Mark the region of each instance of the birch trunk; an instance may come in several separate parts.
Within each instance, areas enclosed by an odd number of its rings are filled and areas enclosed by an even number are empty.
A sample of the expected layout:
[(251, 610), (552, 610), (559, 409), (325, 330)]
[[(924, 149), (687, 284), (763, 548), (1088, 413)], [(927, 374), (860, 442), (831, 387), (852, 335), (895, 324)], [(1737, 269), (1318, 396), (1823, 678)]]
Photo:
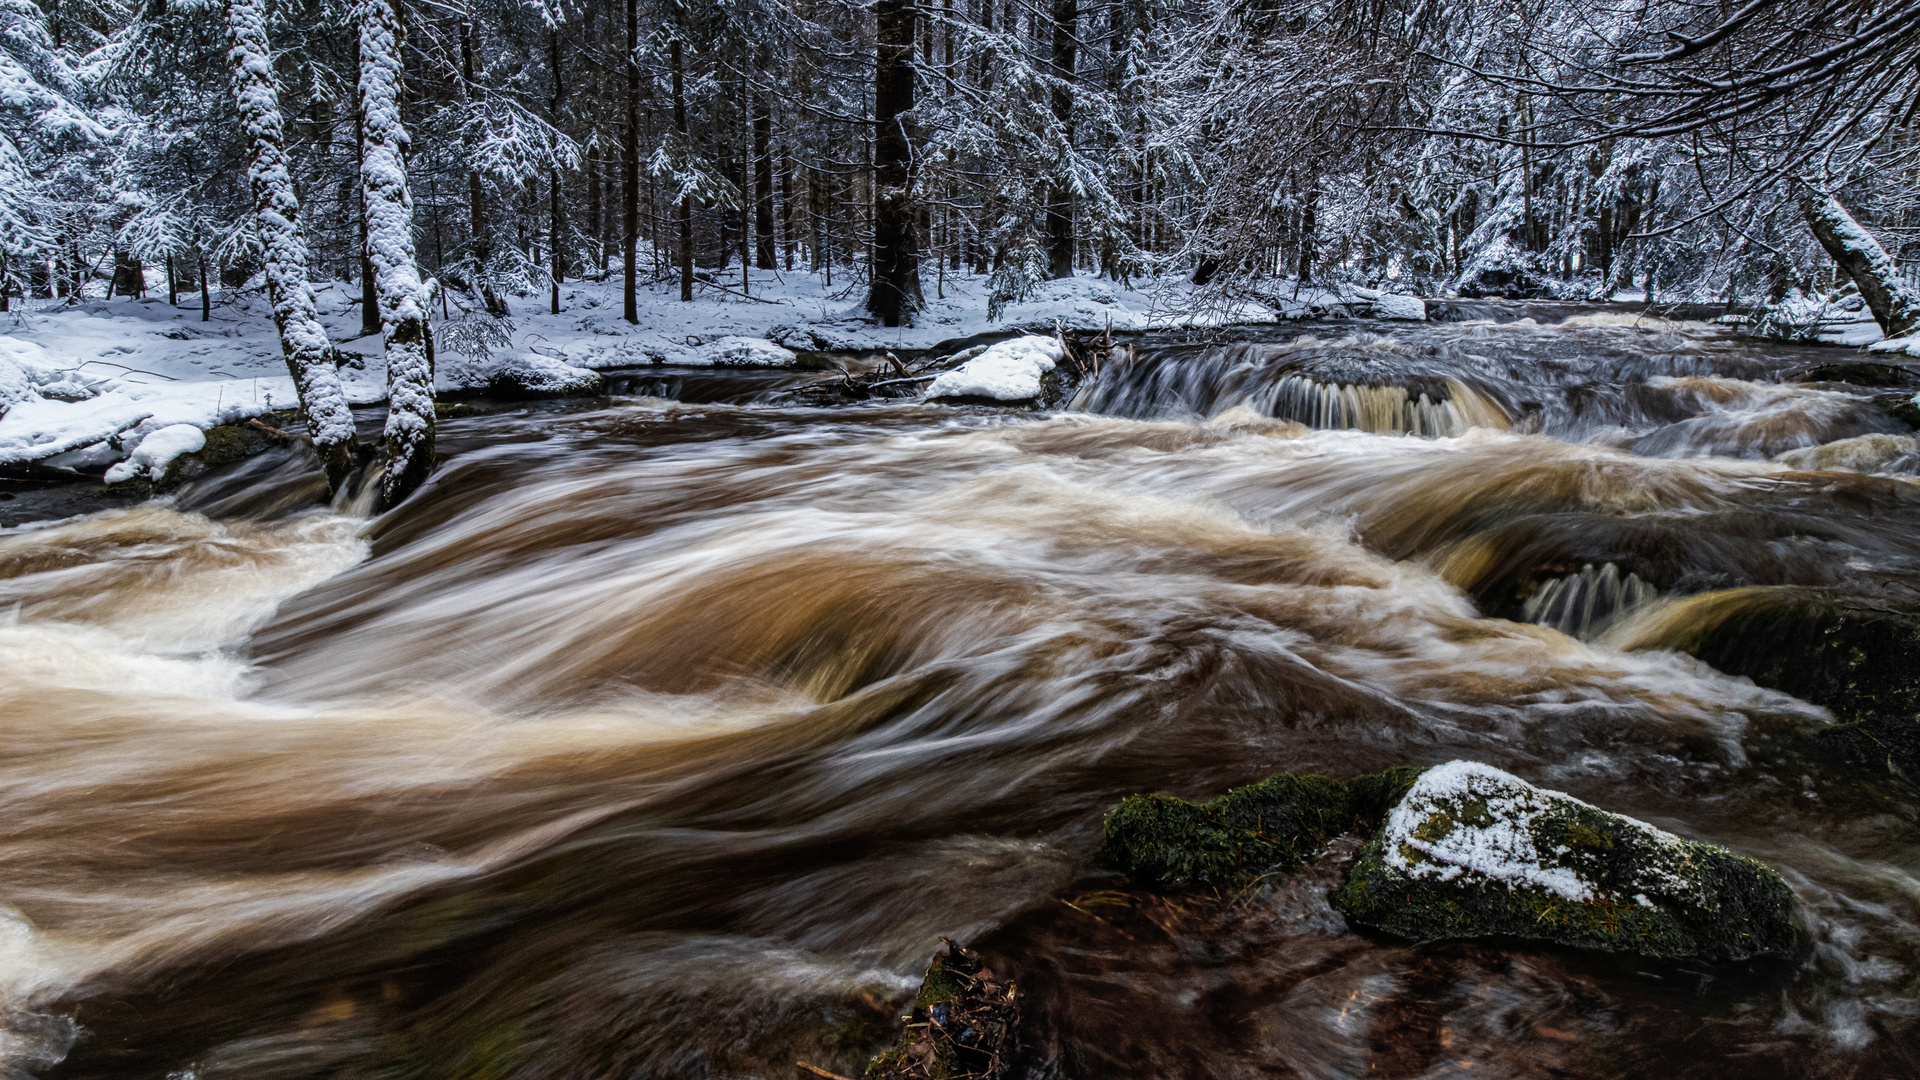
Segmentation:
[(272, 71), (262, 0), (227, 0), (227, 18), (238, 110), (253, 147), (248, 173), (255, 221), (263, 249), (265, 281), (284, 356), (307, 418), (308, 429), (325, 468), (330, 488), (338, 491), (357, 462), (357, 447), (352, 415), (340, 381), (330, 340), (318, 319), (314, 297), (306, 276), (308, 249), (297, 225), (299, 208), (284, 150), (284, 124)]
[(381, 483), (381, 509), (399, 504), (426, 479), (433, 467), (435, 426), (432, 354), (428, 323), (429, 294), (417, 270), (412, 233), (413, 208), (403, 155), (408, 140), (400, 116), (402, 72), (399, 50), (399, 20), (394, 0), (361, 0), (359, 89), (364, 108), (361, 189), (368, 225), (368, 255), (374, 266), (383, 344), (388, 366), (389, 411), (385, 429), (385, 470)]
[(1803, 191), (1802, 208), (1812, 232), (1843, 271), (1851, 277), (1886, 337), (1899, 337), (1920, 328), (1920, 296), (1916, 296), (1900, 279), (1897, 265), (1882, 247), (1833, 196), (1809, 188)]

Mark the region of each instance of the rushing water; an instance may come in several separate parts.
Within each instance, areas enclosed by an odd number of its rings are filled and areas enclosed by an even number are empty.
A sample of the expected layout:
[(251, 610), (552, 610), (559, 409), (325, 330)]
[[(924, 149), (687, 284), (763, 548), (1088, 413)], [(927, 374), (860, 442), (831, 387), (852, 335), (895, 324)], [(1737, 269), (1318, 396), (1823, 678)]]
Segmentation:
[[(447, 423), (441, 472), (413, 501), (377, 521), (312, 506), (312, 474), (272, 457), (167, 501), (0, 531), (0, 1056), (15, 1073), (71, 1077), (787, 1077), (799, 1059), (851, 1074), (887, 1039), (940, 935), (971, 942), (1026, 993), (1032, 1076), (1624, 1076), (1880, 1077), (1920, 1073), (1920, 858), (1913, 798), (1783, 750), (1827, 713), (1658, 646), (1689, 598), (1790, 585), (1879, 597), (1915, 578), (1920, 518), (1914, 442), (1861, 391), (1780, 381), (1821, 354), (1737, 344), (1701, 326), (1632, 327), (1603, 316), (1556, 326), (1478, 324), (1319, 332), (1266, 345), (1141, 345), (1082, 395), (1088, 411), (1044, 415), (878, 403), (835, 411), (782, 406), (791, 375), (725, 386), (692, 373), (629, 389), (685, 396), (514, 410)], [(1466, 756), (1778, 866), (1804, 904), (1813, 950), (1796, 964), (1696, 971), (1488, 942), (1414, 947), (1347, 929), (1325, 901), (1351, 840), (1275, 891), (1221, 901), (1141, 894), (1091, 864), (1103, 812), (1134, 790), (1202, 796), (1282, 770), (1345, 774)]]

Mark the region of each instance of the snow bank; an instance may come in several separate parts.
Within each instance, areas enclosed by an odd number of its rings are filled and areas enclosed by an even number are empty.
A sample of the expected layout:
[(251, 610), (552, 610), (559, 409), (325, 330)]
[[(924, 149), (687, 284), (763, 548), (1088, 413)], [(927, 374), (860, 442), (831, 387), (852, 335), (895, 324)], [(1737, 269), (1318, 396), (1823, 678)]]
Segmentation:
[[(224, 423), (233, 423), (277, 409), (297, 407), (298, 399), (290, 377), (149, 384), (121, 383), (85, 401), (67, 402), (38, 397), (18, 402), (0, 421), (0, 464), (43, 461), (56, 467), (96, 467), (125, 456), (122, 448), (166, 427), (188, 424), (202, 429)], [(90, 447), (98, 448), (84, 460), (60, 460), (64, 454)]]
[(205, 435), (201, 428), (188, 424), (175, 424), (156, 430), (142, 438), (129, 457), (108, 469), (104, 478), (109, 483), (119, 483), (143, 475), (152, 480), (160, 480), (173, 460), (183, 454), (197, 452), (205, 446)]
[(941, 374), (927, 387), (925, 397), (982, 397), (1005, 401), (1036, 399), (1041, 393), (1040, 379), (1064, 357), (1064, 345), (1056, 338), (1031, 335), (994, 344), (959, 367)]
[(796, 363), (796, 354), (791, 350), (764, 338), (728, 336), (698, 346), (690, 358), (678, 362), (707, 366), (789, 367)]
[(15, 404), (38, 396), (26, 373), (18, 362), (5, 355), (0, 355), (0, 419)]

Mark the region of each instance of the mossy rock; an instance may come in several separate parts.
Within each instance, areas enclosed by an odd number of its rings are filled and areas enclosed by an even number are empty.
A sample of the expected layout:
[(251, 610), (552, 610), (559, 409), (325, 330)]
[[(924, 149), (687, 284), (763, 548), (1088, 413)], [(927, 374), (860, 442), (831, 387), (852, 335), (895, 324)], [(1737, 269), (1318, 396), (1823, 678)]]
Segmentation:
[(975, 1080), (991, 1080), (1011, 1074), (1020, 1003), (1014, 987), (1004, 986), (977, 955), (949, 940), (930, 964), (898, 1042), (872, 1059), (865, 1072), (866, 1080), (942, 1080), (965, 1077)]
[(1686, 652), (1724, 672), (1751, 678), (1756, 683), (1819, 704), (1847, 717), (1887, 713), (1906, 715), (1920, 713), (1920, 616), (1901, 612), (1876, 599), (1858, 600), (1813, 587), (1751, 586), (1683, 598), (1667, 620), (1637, 635), (1626, 647), (1636, 650), (1663, 649)]
[(1920, 673), (1920, 616), (1836, 598), (1811, 588), (1753, 587), (1689, 598), (1694, 613), (1676, 629), (1635, 642), (1637, 648), (1671, 648), (1687, 652), (1721, 670), (1828, 708), (1840, 722), (1804, 734), (1807, 742), (1824, 755), (1883, 776), (1890, 775), (1910, 785), (1920, 786)]
[(187, 481), (198, 479), (212, 471), (257, 455), (276, 445), (284, 445), (294, 437), (274, 433), (282, 430), (304, 432), (304, 422), (296, 412), (283, 411), (268, 414), (255, 421), (212, 426), (204, 430), (204, 444), (200, 450), (180, 455), (169, 463), (164, 475), (157, 482), (145, 476), (138, 476), (109, 486), (116, 492), (148, 494), (172, 491)]
[(1725, 849), (1680, 838), (1633, 819), (1600, 810), (1563, 794), (1540, 789), (1490, 766), (1461, 761), (1429, 769), (1409, 790), (1364, 848), (1332, 903), (1353, 922), (1420, 942), (1487, 936), (1534, 939), (1577, 948), (1678, 960), (1730, 961), (1794, 955), (1802, 946), (1793, 894), (1773, 869)]
[(1161, 888), (1192, 886), (1237, 889), (1266, 874), (1291, 871), (1352, 825), (1357, 816), (1377, 816), (1414, 782), (1418, 769), (1400, 768), (1345, 781), (1319, 775), (1279, 774), (1198, 804), (1166, 794), (1131, 795), (1106, 816), (1100, 861), (1142, 883)]

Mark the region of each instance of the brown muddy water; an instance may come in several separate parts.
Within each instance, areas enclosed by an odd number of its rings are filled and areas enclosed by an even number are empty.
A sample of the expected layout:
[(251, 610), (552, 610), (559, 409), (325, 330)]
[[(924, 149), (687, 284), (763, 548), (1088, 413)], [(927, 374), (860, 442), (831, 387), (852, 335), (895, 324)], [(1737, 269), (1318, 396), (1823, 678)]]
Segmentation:
[[(797, 1059), (853, 1075), (884, 1045), (941, 935), (971, 943), (1026, 994), (1027, 1076), (1066, 1077), (1883, 1077), (1920, 1075), (1920, 848), (1911, 789), (1865, 780), (1795, 749), (1828, 712), (1660, 647), (1712, 598), (1797, 586), (1894, 603), (1920, 568), (1920, 449), (1863, 389), (1783, 382), (1795, 368), (1851, 355), (1734, 342), (1699, 324), (1622, 326), (1605, 315), (1562, 323), (1317, 329), (1256, 345), (1143, 344), (1059, 414), (879, 403), (834, 410), (782, 406), (792, 375), (727, 380), (688, 371), (642, 391), (690, 394), (518, 409), (447, 423), (442, 469), (424, 492), (382, 519), (314, 505), (302, 463), (265, 457), (164, 501), (0, 530), (0, 1075), (55, 1077), (795, 1077)], [(1105, 810), (1136, 790), (1203, 796), (1283, 770), (1347, 774), (1468, 757), (1777, 866), (1803, 903), (1812, 951), (1790, 964), (1694, 970), (1497, 941), (1415, 946), (1347, 928), (1326, 902), (1351, 840), (1276, 889), (1224, 899), (1141, 894), (1091, 862)]]

